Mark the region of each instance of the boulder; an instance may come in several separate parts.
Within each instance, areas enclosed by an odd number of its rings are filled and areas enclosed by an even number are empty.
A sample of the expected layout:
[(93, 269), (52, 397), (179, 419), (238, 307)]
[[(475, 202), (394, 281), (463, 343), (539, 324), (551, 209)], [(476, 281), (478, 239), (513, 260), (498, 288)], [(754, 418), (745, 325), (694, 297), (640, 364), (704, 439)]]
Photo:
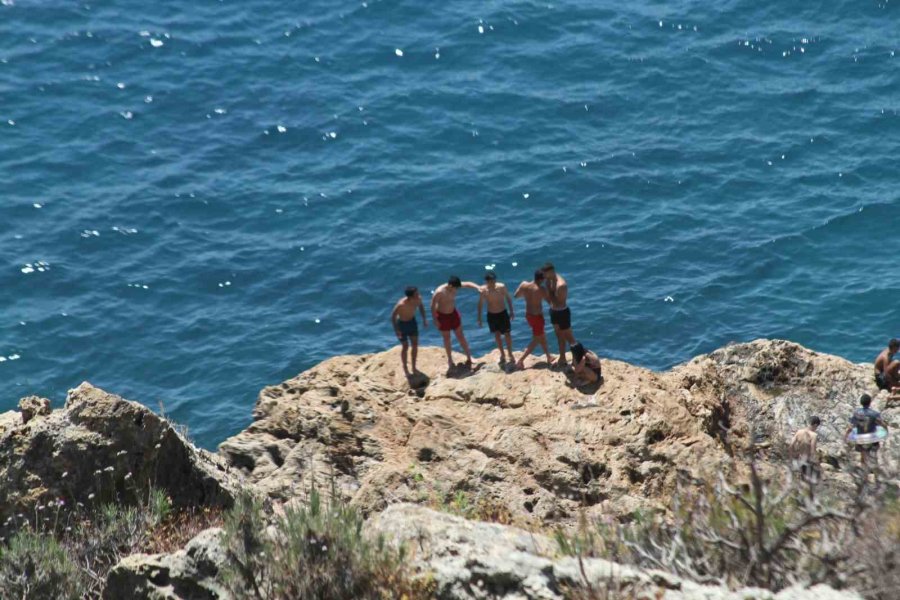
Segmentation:
[(837, 591), (822, 585), (807, 589), (796, 587), (775, 594), (766, 590), (751, 588), (731, 591), (724, 587), (697, 584), (660, 571), (646, 571), (596, 558), (558, 557), (554, 543), (548, 537), (507, 526), (473, 521), (413, 505), (394, 505), (367, 523), (366, 530), (369, 535), (382, 536), (392, 543), (404, 545), (409, 553), (412, 567), (422, 575), (432, 579), (437, 588), (436, 597), (443, 600), (561, 600), (573, 591), (591, 586), (600, 597), (624, 597), (649, 600), (844, 600), (862, 600), (859, 595), (851, 591)]
[(50, 400), (36, 396), (27, 396), (19, 401), (18, 405), (23, 424), (26, 423), (36, 416), (44, 416), (50, 414), (51, 410), (50, 405)]
[[(175, 507), (230, 506), (239, 484), (236, 478), (228, 473), (223, 461), (211, 453), (197, 449), (168, 422), (140, 404), (128, 401), (84, 383), (69, 392), (64, 408), (25, 422), (0, 416), (0, 523), (14, 513), (32, 514), (34, 505), (61, 499), (67, 502), (131, 502), (144, 495), (149, 485), (165, 490)], [(28, 405), (41, 407), (44, 403), (29, 401)]]
[(154, 555), (138, 554), (125, 557), (109, 572), (103, 596), (105, 600), (228, 600), (233, 598), (219, 580), (219, 570), (226, 560), (226, 552), (221, 543), (222, 529), (212, 528), (200, 533), (189, 542), (184, 549), (170, 554), (158, 554)]
[(398, 502), (433, 504), (458, 501), (508, 513), (513, 520), (543, 524), (572, 523), (583, 510), (588, 516), (611, 515), (627, 519), (636, 511), (664, 510), (680, 475), (695, 476), (718, 470), (760, 439), (766, 439), (770, 457), (780, 459), (791, 436), (813, 412), (823, 419), (821, 448), (832, 469), (845, 469), (857, 459), (842, 440), (844, 426), (860, 392), (872, 390), (870, 368), (777, 340), (761, 340), (746, 344), (734, 344), (663, 373), (604, 359), (604, 383), (597, 389), (575, 389), (563, 373), (547, 369), (545, 363), (531, 358), (527, 370), (510, 372), (497, 366), (495, 353), (478, 360), (475, 369), (448, 372), (441, 348), (419, 348), (419, 368), (432, 376), (408, 380), (400, 369), (399, 348), (373, 355), (335, 357), (290, 380), (261, 391), (249, 428), (222, 443), (218, 453), (275, 500), (302, 498), (313, 485), (336, 491), (370, 515)]

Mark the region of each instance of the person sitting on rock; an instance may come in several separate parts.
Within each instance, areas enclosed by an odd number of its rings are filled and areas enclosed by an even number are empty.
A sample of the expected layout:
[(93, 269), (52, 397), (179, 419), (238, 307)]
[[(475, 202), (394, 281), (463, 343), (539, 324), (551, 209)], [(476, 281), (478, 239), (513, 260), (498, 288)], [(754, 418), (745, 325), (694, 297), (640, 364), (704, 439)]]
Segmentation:
[[(893, 360), (894, 355), (900, 350), (900, 340), (894, 338), (889, 341), (888, 347), (881, 351), (874, 362), (875, 382), (879, 390), (884, 390), (893, 391), (893, 388), (897, 386), (898, 382), (893, 378), (889, 379), (888, 373), (889, 367), (898, 362)], [(897, 369), (894, 369), (895, 374)]]
[[(845, 433), (845, 439), (855, 427), (857, 434), (865, 434), (874, 433), (877, 427), (881, 426), (887, 430), (887, 426), (879, 412), (871, 408), (872, 397), (868, 394), (861, 394), (859, 401), (861, 408), (856, 409), (849, 420), (850, 424)], [(864, 475), (867, 476), (870, 464), (876, 472), (876, 482), (878, 465), (877, 454), (880, 444), (876, 442), (871, 444), (857, 444), (856, 449), (860, 454), (860, 459)]]
[(404, 297), (397, 301), (391, 314), (391, 320), (395, 333), (402, 345), (401, 357), (404, 373), (409, 377), (410, 373), (407, 364), (407, 354), (410, 343), (412, 348), (411, 359), (413, 374), (417, 372), (418, 327), (416, 317), (416, 311), (420, 311), (423, 321), (423, 326), (427, 328), (427, 320), (423, 302), (418, 289), (414, 286), (407, 286), (404, 292)]
[(579, 342), (570, 347), (573, 359), (573, 383), (577, 386), (584, 386), (596, 384), (602, 382), (602, 372), (600, 359), (596, 354), (584, 348), (583, 344)]
[(818, 470), (817, 441), (817, 430), (822, 422), (818, 416), (811, 416), (808, 421), (808, 428), (802, 428), (795, 433), (788, 449), (790, 458), (795, 469), (799, 471), (803, 480), (809, 480), (813, 478)]

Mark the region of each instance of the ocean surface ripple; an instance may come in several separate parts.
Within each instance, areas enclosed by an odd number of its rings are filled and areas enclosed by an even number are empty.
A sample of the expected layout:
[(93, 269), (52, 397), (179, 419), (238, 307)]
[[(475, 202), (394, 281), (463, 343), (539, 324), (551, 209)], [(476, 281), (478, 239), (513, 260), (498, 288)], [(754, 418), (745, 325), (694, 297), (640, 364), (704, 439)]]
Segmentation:
[[(732, 341), (779, 336), (858, 361), (869, 360), (897, 329), (897, 261), (880, 255), (898, 233), (900, 42), (897, 37), (900, 2), (846, 0), (824, 3), (696, 2), (456, 2), (367, 1), (106, 3), (2, 0), (0, 11), (0, 236), (0, 409), (12, 409), (20, 396), (37, 392), (59, 403), (82, 379), (165, 411), (208, 448), (247, 425), (257, 391), (333, 355), (381, 350), (394, 344), (387, 315), (407, 283), (429, 291), (452, 273), (479, 281), (488, 265), (513, 287), (549, 258), (570, 281), (575, 333), (601, 355), (662, 369)], [(475, 299), (471, 293), (460, 302), (470, 339), (479, 355), (493, 347), (487, 331), (474, 328)], [(528, 342), (525, 322), (515, 320), (516, 346)], [(429, 328), (423, 343), (440, 343)]]

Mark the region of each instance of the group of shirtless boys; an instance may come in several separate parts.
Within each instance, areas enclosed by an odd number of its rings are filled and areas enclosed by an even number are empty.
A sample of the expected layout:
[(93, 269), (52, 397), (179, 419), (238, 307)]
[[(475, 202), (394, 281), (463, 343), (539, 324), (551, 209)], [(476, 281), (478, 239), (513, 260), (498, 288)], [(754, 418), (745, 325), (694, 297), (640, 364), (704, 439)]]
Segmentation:
[[(484, 286), (452, 276), (434, 291), (430, 306), (433, 320), (441, 333), (449, 367), (453, 370), (451, 331), (455, 336), (466, 357), (466, 368), (472, 368), (472, 356), (463, 331), (461, 316), (456, 306), (457, 294), (462, 287), (479, 291), (478, 314), (478, 326), (483, 326), (482, 316), (483, 306), (487, 304), (487, 323), (499, 349), (501, 363), (512, 365), (519, 369), (524, 369), (524, 360), (540, 345), (550, 365), (562, 368), (566, 366), (566, 347), (577, 346), (571, 327), (571, 314), (567, 305), (568, 287), (566, 280), (556, 272), (553, 264), (548, 262), (534, 273), (534, 281), (522, 281), (513, 296), (525, 299), (526, 319), (532, 331), (532, 340), (516, 362), (513, 354), (511, 324), (515, 317), (513, 301), (505, 284), (499, 282), (492, 271), (486, 272)], [(408, 375), (417, 372), (418, 326), (415, 312), (421, 312), (423, 326), (427, 327), (427, 319), (423, 302), (417, 287), (406, 287), (404, 297), (397, 302), (391, 314), (391, 322), (397, 337), (402, 344), (401, 355), (404, 372)], [(544, 301), (550, 306), (550, 320), (559, 343), (559, 358), (555, 362), (549, 351), (546, 338), (543, 305)], [(408, 369), (407, 354), (410, 347), (412, 372)]]

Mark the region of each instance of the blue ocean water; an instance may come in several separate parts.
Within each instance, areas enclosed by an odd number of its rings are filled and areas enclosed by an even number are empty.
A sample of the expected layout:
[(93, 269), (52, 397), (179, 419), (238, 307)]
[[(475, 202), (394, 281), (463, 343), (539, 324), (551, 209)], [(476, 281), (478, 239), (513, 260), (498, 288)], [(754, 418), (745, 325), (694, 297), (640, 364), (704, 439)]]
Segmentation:
[[(247, 425), (257, 392), (335, 354), (377, 351), (394, 343), (387, 315), (407, 283), (431, 289), (452, 273), (479, 281), (488, 265), (513, 286), (549, 258), (569, 280), (575, 333), (600, 354), (660, 369), (733, 341), (779, 336), (859, 361), (871, 359), (898, 326), (896, 257), (900, 138), (900, 6), (888, 0), (836, 0), (828, 2), (570, 1), (211, 1), (189, 2), (2, 0), (0, 15), (0, 298), (0, 409), (12, 408), (20, 396), (36, 392), (59, 403), (82, 379), (150, 405), (187, 424), (198, 443), (210, 447)], [(493, 347), (487, 331), (474, 329), (475, 297), (461, 301), (470, 341), (479, 355)], [(527, 327), (518, 320), (513, 331), (521, 348), (527, 342)], [(440, 343), (432, 328), (423, 341)]]

